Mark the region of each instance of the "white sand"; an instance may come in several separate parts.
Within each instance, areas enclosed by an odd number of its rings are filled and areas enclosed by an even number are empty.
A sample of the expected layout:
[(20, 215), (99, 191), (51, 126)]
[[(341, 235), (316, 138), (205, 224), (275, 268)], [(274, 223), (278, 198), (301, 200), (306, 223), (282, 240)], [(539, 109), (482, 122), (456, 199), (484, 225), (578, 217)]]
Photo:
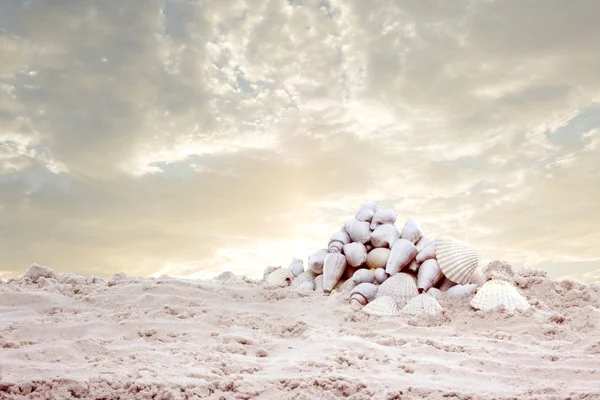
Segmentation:
[(0, 283), (0, 398), (171, 399), (196, 398), (223, 399), (371, 399), (600, 399), (600, 287), (571, 282), (554, 282), (536, 271), (517, 275), (520, 290), (534, 307), (523, 315), (498, 311), (490, 314), (474, 311), (466, 301), (440, 299), (445, 314), (435, 319), (410, 318), (377, 318), (352, 310), (342, 294), (301, 296), (289, 288), (273, 289), (253, 281), (200, 281), (169, 278), (149, 279), (116, 276), (108, 282), (67, 274), (49, 278), (19, 279)]

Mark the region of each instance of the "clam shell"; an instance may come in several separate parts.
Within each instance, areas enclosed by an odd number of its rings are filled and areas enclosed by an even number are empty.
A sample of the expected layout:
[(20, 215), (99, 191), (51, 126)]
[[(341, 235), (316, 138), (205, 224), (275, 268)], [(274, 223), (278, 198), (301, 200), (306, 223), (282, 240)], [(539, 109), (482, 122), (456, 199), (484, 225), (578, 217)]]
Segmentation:
[(438, 287), (440, 291), (444, 292), (457, 284), (445, 277), (444, 278), (440, 280), (439, 284), (436, 286)]
[(344, 255), (340, 253), (330, 253), (325, 256), (324, 262), (323, 273), (323, 288), (326, 293), (330, 292), (335, 286), (339, 280), (342, 276), (346, 267), (346, 259)]
[(329, 253), (328, 249), (321, 249), (312, 254), (308, 259), (308, 268), (317, 274), (321, 274), (323, 271), (323, 265), (325, 256)]
[(473, 284), (464, 284), (466, 285), (458, 284), (460, 285), (455, 285), (449, 288), (446, 292), (447, 296), (451, 298), (466, 298), (472, 295), (477, 289), (479, 285)]
[(415, 247), (416, 245), (417, 249), (419, 252), (427, 245), (433, 240), (429, 238), (428, 237), (424, 235), (416, 242)]
[(431, 295), (426, 293), (423, 293), (409, 300), (402, 310), (402, 313), (410, 315), (419, 316), (435, 316), (441, 314), (443, 309), (437, 300)]
[(410, 263), (417, 253), (416, 248), (413, 243), (405, 239), (400, 239), (395, 242), (392, 248), (386, 265), (386, 272), (391, 275), (395, 274)]
[(426, 245), (419, 251), (418, 252), (415, 258), (418, 263), (421, 263), (428, 259), (435, 259), (436, 257), (436, 241), (434, 240), (432, 241), (431, 241)]
[(388, 279), (388, 275), (385, 271), (385, 268), (377, 268), (375, 269), (374, 270), (374, 278), (376, 283), (381, 284)]
[(303, 260), (299, 259), (293, 258), (291, 263), (289, 267), (290, 270), (295, 277), (301, 274), (304, 270)]
[(387, 296), (383, 296), (375, 299), (362, 308), (362, 311), (369, 315), (385, 317), (388, 316), (400, 316), (400, 308), (398, 304), (392, 297)]
[(397, 213), (393, 210), (389, 209), (380, 210), (376, 211), (371, 221), (370, 228), (371, 230), (375, 230), (379, 225), (384, 224), (395, 224), (397, 217)]
[(358, 267), (365, 263), (367, 258), (367, 251), (365, 245), (359, 242), (353, 242), (348, 244), (344, 245), (343, 250), (344, 255), (345, 253), (347, 263), (353, 267)]
[(386, 248), (376, 248), (372, 250), (367, 254), (367, 266), (372, 269), (385, 268), (387, 264), (391, 251), (390, 249)]
[(378, 286), (372, 283), (360, 283), (351, 291), (351, 295), (358, 294), (362, 295), (368, 302), (372, 301), (376, 297), (378, 290)]
[(369, 222), (363, 221), (359, 221), (355, 219), (348, 221), (346, 225), (346, 229), (352, 242), (356, 242), (365, 243), (369, 242), (371, 233), (371, 231), (369, 226)]
[(531, 307), (524, 297), (519, 293), (515, 286), (510, 283), (503, 280), (490, 280), (483, 285), (478, 291), (476, 295), (471, 299), (470, 304), (473, 308), (485, 311), (490, 311), (495, 309), (498, 307), (502, 307), (512, 311), (516, 310), (521, 311), (525, 311)]
[(371, 234), (370, 239), (374, 247), (378, 248), (382, 247), (386, 247), (391, 248), (395, 242), (399, 239), (400, 235), (395, 225), (391, 224), (382, 224), (375, 229)]
[(356, 285), (360, 284), (361, 283), (374, 283), (375, 281), (375, 275), (374, 271), (367, 269), (358, 269), (353, 275), (351, 279)]
[(415, 244), (419, 241), (423, 234), (422, 230), (418, 223), (411, 218), (408, 218), (403, 227), (401, 231), (400, 238), (405, 239)]
[(437, 283), (443, 276), (442, 272), (436, 260), (432, 259), (428, 259), (422, 263), (420, 267), (418, 272), (417, 285), (419, 292), (427, 291)]
[(323, 275), (319, 275), (315, 277), (314, 282), (314, 291), (318, 293), (324, 293), (323, 284)]
[(265, 280), (268, 284), (280, 287), (284, 287), (289, 286), (294, 278), (295, 278), (291, 271), (287, 268), (278, 268), (267, 275)]
[(436, 240), (436, 245), (435, 252), (440, 268), (445, 276), (452, 281), (460, 284), (464, 284), (469, 282), (473, 273), (479, 264), (480, 257), (476, 249), (466, 243), (448, 236), (442, 236)]
[(394, 298), (395, 301), (400, 304), (404, 304), (413, 297), (418, 296), (417, 284), (415, 280), (411, 275), (404, 273), (398, 273), (393, 275), (387, 279), (380, 285), (376, 297), (387, 296)]

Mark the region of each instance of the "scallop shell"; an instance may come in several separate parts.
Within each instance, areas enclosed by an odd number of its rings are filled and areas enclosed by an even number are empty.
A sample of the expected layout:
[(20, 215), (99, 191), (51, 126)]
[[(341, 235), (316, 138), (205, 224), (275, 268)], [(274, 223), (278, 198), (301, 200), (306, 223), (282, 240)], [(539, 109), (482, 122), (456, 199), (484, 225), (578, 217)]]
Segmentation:
[(452, 281), (461, 284), (469, 283), (474, 270), (477, 268), (480, 258), (477, 250), (468, 244), (448, 236), (442, 236), (436, 240), (436, 245), (435, 252), (440, 268), (445, 276)]
[(369, 222), (363, 221), (359, 221), (355, 219), (348, 221), (346, 225), (346, 229), (349, 235), (350, 239), (354, 242), (367, 243), (370, 239), (371, 231), (369, 226)]
[(357, 242), (354, 242), (344, 245), (343, 250), (344, 255), (345, 253), (347, 263), (353, 267), (358, 267), (365, 263), (367, 258), (367, 251), (365, 245), (361, 243)]
[(395, 242), (392, 248), (386, 265), (386, 272), (391, 275), (395, 274), (410, 263), (417, 253), (416, 248), (413, 243), (405, 239), (400, 239)]
[(290, 270), (295, 277), (301, 274), (304, 270), (303, 260), (299, 259), (293, 258), (291, 263), (289, 267)]
[(398, 304), (392, 297), (387, 296), (383, 296), (375, 299), (362, 308), (362, 311), (369, 315), (385, 317), (388, 316), (400, 316), (400, 308)]
[(388, 275), (385, 271), (385, 268), (377, 268), (375, 269), (374, 270), (374, 278), (376, 283), (381, 284), (388, 279)]
[(420, 267), (418, 272), (417, 285), (419, 292), (427, 291), (427, 290), (435, 285), (443, 276), (442, 272), (436, 260), (432, 259), (428, 259), (422, 263)]
[(451, 298), (466, 298), (472, 295), (477, 289), (479, 285), (473, 284), (464, 284), (466, 285), (458, 284), (460, 285), (455, 285), (449, 288), (446, 292), (447, 296)]
[(501, 280), (490, 280), (483, 285), (478, 291), (476, 295), (471, 299), (470, 304), (473, 308), (485, 311), (491, 311), (498, 307), (503, 307), (508, 310), (515, 311), (513, 310), (524, 311), (531, 307), (526, 300), (511, 283)]
[(384, 281), (379, 287), (377, 293), (377, 297), (384, 296), (389, 296), (391, 297), (400, 304), (404, 304), (413, 297), (418, 296), (417, 284), (415, 280), (411, 275), (404, 273), (398, 273), (393, 275)]
[(325, 256), (323, 271), (323, 288), (325, 292), (330, 292), (335, 286), (339, 280), (342, 276), (346, 267), (346, 259), (344, 255), (340, 253), (330, 253)]
[(374, 283), (375, 281), (375, 275), (374, 271), (367, 269), (358, 269), (353, 275), (351, 279), (355, 284), (366, 283)]
[(415, 258), (418, 263), (421, 263), (428, 259), (435, 259), (436, 257), (436, 241), (434, 240), (432, 241), (431, 241), (426, 245), (419, 251), (418, 252)]
[(440, 291), (444, 292), (457, 284), (445, 277), (444, 278), (440, 280), (439, 284), (437, 286), (440, 290)]
[(375, 229), (371, 234), (370, 239), (374, 247), (378, 248), (382, 247), (386, 247), (391, 248), (395, 242), (399, 239), (400, 235), (396, 226), (392, 224), (382, 224)]
[(421, 316), (425, 315), (430, 316), (435, 316), (440, 314), (443, 310), (441, 306), (437, 300), (431, 295), (426, 293), (422, 293), (408, 301), (408, 302), (402, 310), (402, 313), (409, 314), (407, 315)]
[(314, 280), (314, 291), (318, 293), (324, 293), (323, 284), (323, 275), (318, 275)]
[(376, 248), (372, 250), (367, 254), (367, 266), (372, 269), (381, 268), (385, 268), (391, 252), (391, 250), (387, 248)]
[(414, 244), (416, 244), (422, 236), (423, 234), (422, 230), (418, 223), (411, 218), (408, 218), (403, 227), (401, 231), (400, 238), (410, 241)]
[(376, 211), (371, 221), (370, 228), (371, 230), (375, 230), (379, 225), (384, 224), (392, 224), (396, 223), (397, 215), (396, 211), (389, 209), (381, 210)]
[(274, 285), (280, 287), (284, 287), (289, 286), (294, 278), (295, 278), (291, 271), (287, 268), (278, 268), (267, 275), (265, 281), (269, 284)]

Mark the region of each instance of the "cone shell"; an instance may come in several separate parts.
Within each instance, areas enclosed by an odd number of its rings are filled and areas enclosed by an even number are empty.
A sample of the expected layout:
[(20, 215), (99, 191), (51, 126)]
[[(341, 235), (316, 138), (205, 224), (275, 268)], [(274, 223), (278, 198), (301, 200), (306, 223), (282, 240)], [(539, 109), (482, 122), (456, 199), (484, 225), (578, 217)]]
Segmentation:
[(391, 250), (386, 248), (375, 248), (368, 253), (367, 258), (367, 266), (372, 269), (385, 268), (390, 255)]
[(308, 268), (317, 274), (321, 274), (323, 271), (323, 265), (325, 256), (328, 254), (328, 249), (321, 249), (312, 254), (308, 259)]
[(471, 299), (470, 303), (473, 308), (485, 311), (490, 311), (495, 309), (498, 307), (502, 307), (512, 311), (516, 310), (520, 311), (524, 311), (530, 308), (529, 304), (526, 300), (511, 283), (501, 280), (490, 280), (483, 285), (478, 291), (476, 295)]
[(422, 230), (418, 223), (411, 218), (408, 218), (403, 227), (401, 231), (400, 238), (405, 239), (415, 244), (419, 241), (423, 234)]
[(429, 238), (428, 237), (424, 235), (416, 242), (415, 247), (416, 245), (417, 249), (419, 252), (427, 245), (433, 240)]
[(375, 275), (374, 271), (367, 269), (358, 269), (353, 275), (351, 279), (356, 285), (360, 284), (361, 283), (374, 283), (375, 281)]
[(442, 308), (438, 301), (432, 296), (426, 293), (422, 293), (408, 301), (408, 302), (402, 310), (401, 312), (409, 315), (420, 316), (435, 316), (441, 314)]
[(440, 268), (445, 276), (454, 282), (461, 284), (469, 283), (473, 273), (477, 267), (480, 259), (479, 255), (475, 248), (466, 243), (448, 236), (442, 236), (436, 240), (436, 245), (435, 252)]
[(370, 226), (370, 230), (375, 230), (379, 225), (384, 224), (395, 224), (397, 217), (397, 213), (393, 210), (387, 209), (383, 209), (385, 210), (380, 210), (376, 211), (372, 219)]
[(388, 279), (388, 275), (385, 271), (385, 268), (376, 268), (374, 271), (374, 275), (375, 281), (376, 283), (381, 284)]
[(382, 224), (375, 229), (371, 234), (370, 239), (374, 247), (378, 248), (382, 247), (386, 247), (391, 248), (396, 241), (400, 238), (398, 230), (394, 224)]
[(344, 255), (340, 253), (330, 253), (325, 256), (323, 271), (323, 288), (326, 293), (330, 292), (335, 286), (339, 280), (342, 276), (346, 267), (346, 260)]
[(347, 222), (346, 229), (349, 235), (350, 239), (354, 242), (367, 243), (370, 239), (371, 231), (369, 226), (369, 222), (363, 221), (359, 221), (354, 219)]
[(419, 251), (418, 252), (415, 259), (419, 263), (421, 263), (428, 259), (435, 259), (436, 257), (436, 241), (434, 240), (432, 241), (431, 241), (426, 245)]
[(400, 239), (395, 242), (392, 248), (386, 266), (386, 272), (391, 275), (395, 274), (410, 263), (417, 253), (416, 248), (413, 243), (405, 239)]
[(477, 289), (479, 285), (473, 284), (466, 284), (464, 285), (456, 285), (449, 288), (446, 292), (447, 296), (451, 298), (466, 298), (471, 296)]
[(363, 296), (368, 302), (372, 301), (376, 297), (378, 290), (378, 286), (372, 283), (360, 283), (352, 290), (351, 295), (357, 294), (357, 293)]
[(280, 287), (290, 286), (291, 282), (295, 278), (291, 271), (287, 268), (278, 268), (267, 275), (265, 280), (268, 284)]
[(323, 284), (323, 275), (318, 275), (314, 280), (314, 291), (318, 293), (324, 293)]
[(375, 299), (362, 308), (362, 311), (369, 315), (385, 317), (388, 316), (400, 316), (400, 308), (398, 304), (392, 297), (387, 296), (383, 296)]
[(420, 267), (418, 272), (417, 285), (419, 292), (427, 291), (429, 288), (434, 287), (437, 282), (443, 277), (441, 270), (436, 260), (432, 259), (428, 259), (422, 263)]
[(343, 252), (346, 257), (346, 261), (350, 266), (354, 267), (358, 267), (365, 263), (367, 258), (367, 251), (365, 245), (361, 243), (357, 242), (354, 242), (344, 245)]
[(384, 281), (379, 287), (377, 293), (377, 297), (384, 296), (392, 297), (398, 304), (404, 304), (413, 297), (418, 296), (417, 284), (415, 280), (411, 275), (404, 273), (397, 273)]
[(457, 284), (445, 277), (444, 278), (440, 280), (439, 284), (437, 286), (440, 290), (440, 291), (444, 292)]

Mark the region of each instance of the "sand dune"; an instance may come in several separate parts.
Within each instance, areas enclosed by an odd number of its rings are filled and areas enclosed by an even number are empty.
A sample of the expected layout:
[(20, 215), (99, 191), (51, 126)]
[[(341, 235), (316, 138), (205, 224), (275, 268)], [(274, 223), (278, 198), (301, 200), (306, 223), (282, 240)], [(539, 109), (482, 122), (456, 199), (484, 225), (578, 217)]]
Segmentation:
[(541, 271), (522, 271), (517, 275), (517, 287), (534, 307), (525, 313), (474, 311), (465, 300), (439, 299), (445, 310), (442, 316), (433, 318), (377, 318), (353, 310), (341, 292), (326, 296), (317, 294), (301, 295), (288, 288), (275, 288), (227, 274), (211, 281), (158, 278), (133, 278), (118, 273), (108, 281), (94, 277), (86, 278), (70, 274), (9, 280), (0, 283), (0, 398), (171, 399), (198, 398), (227, 399), (449, 399), (600, 399), (600, 284), (588, 285), (570, 281), (552, 281)]

